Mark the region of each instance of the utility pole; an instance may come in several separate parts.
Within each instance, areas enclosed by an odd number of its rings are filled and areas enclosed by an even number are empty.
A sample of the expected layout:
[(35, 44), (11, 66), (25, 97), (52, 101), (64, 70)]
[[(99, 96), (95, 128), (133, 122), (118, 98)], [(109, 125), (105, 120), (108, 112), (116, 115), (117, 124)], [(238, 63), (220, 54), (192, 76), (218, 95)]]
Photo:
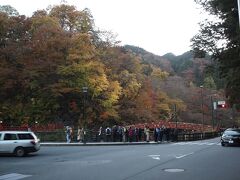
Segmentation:
[(178, 126), (177, 128), (178, 125), (177, 114), (177, 108), (175, 103), (174, 105), (174, 117), (176, 125), (177, 126), (175, 126), (177, 130)]
[(174, 141), (178, 141), (178, 124), (177, 111), (177, 107), (175, 103), (174, 106), (174, 117), (176, 125), (175, 124), (174, 137)]
[(201, 102), (202, 116), (202, 133), (204, 137), (204, 108), (203, 95), (203, 85), (200, 86), (201, 90)]
[(238, 1), (238, 9), (239, 21), (239, 28), (240, 26), (240, 0), (236, 0)]
[(234, 127), (235, 125), (236, 122), (235, 121), (235, 111), (236, 107), (235, 109), (235, 104), (233, 104), (232, 109), (232, 120), (234, 123)]
[(211, 104), (212, 118), (212, 127), (214, 131), (214, 110), (213, 97), (211, 95)]
[(88, 92), (88, 87), (82, 87), (83, 97), (83, 127), (84, 131), (83, 134), (84, 143), (86, 143), (86, 96)]

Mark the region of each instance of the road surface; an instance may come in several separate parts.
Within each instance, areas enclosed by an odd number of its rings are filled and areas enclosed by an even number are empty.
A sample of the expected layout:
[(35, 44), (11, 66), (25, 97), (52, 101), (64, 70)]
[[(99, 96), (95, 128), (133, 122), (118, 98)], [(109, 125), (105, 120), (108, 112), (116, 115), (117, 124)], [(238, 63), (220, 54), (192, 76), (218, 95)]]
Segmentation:
[(191, 180), (240, 180), (240, 147), (222, 147), (219, 142), (221, 138), (216, 138), (210, 140), (187, 142), (157, 144), (141, 145), (101, 146), (59, 146), (41, 147), (40, 151), (34, 154), (21, 158), (10, 156), (0, 156), (0, 180), (4, 179), (9, 180), (23, 179), (30, 180), (102, 180)]

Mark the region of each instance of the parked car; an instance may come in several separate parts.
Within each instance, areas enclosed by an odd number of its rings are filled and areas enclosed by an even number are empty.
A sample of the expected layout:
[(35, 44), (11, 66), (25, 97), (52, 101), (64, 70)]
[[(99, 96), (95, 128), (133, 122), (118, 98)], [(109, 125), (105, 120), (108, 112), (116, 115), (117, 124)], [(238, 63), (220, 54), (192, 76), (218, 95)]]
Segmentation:
[(13, 153), (15, 156), (20, 157), (21, 157), (28, 154), (29, 153), (36, 152), (40, 150), (40, 141), (34, 133), (29, 131), (0, 131), (0, 153)]
[(223, 133), (221, 137), (221, 144), (222, 146), (229, 145), (240, 145), (240, 129), (226, 129)]

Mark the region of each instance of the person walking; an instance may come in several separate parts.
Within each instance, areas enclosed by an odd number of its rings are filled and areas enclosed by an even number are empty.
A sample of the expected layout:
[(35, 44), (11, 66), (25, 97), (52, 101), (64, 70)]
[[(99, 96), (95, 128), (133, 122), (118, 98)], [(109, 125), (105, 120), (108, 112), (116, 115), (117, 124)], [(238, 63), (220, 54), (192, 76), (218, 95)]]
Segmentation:
[(112, 128), (112, 134), (113, 142), (116, 142), (117, 140), (117, 126), (115, 124)]
[(68, 126), (66, 126), (66, 139), (67, 143), (70, 143), (71, 141), (71, 134), (70, 127)]
[(133, 140), (134, 132), (133, 127), (130, 126), (128, 133), (129, 141), (129, 142), (133, 142)]
[(102, 142), (103, 140), (103, 131), (102, 133), (103, 129), (102, 126), (101, 126), (98, 131), (98, 140), (96, 141)]
[(139, 128), (138, 133), (138, 137), (139, 141), (142, 141), (142, 128)]
[(77, 141), (79, 142), (83, 142), (84, 131), (83, 128), (79, 128), (78, 126), (77, 137)]
[(166, 141), (166, 127), (163, 125), (162, 124), (161, 131), (161, 139), (160, 137), (161, 141)]
[(127, 131), (125, 127), (123, 125), (122, 130), (122, 142), (126, 142), (126, 131)]
[(135, 141), (138, 142), (139, 140), (139, 128), (135, 127), (134, 132)]
[(155, 126), (154, 131), (154, 141), (157, 142), (159, 141), (159, 134), (160, 132), (159, 127)]
[(150, 130), (148, 126), (146, 126), (144, 130), (144, 132), (146, 136), (146, 141), (149, 142), (150, 138)]
[(161, 143), (163, 139), (163, 135), (164, 131), (163, 133), (164, 130), (161, 126), (159, 129), (159, 140)]
[(123, 130), (121, 126), (118, 126), (117, 133), (117, 140), (120, 142), (122, 142), (123, 138)]

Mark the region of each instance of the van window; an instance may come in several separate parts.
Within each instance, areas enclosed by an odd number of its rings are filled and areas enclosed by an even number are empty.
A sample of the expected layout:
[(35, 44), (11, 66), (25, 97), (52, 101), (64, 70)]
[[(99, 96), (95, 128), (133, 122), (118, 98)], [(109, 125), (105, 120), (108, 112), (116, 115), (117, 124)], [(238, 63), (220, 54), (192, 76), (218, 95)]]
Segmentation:
[(17, 140), (17, 138), (16, 134), (14, 134), (6, 133), (4, 137), (4, 140)]
[(18, 134), (18, 138), (21, 140), (28, 140), (26, 139), (30, 140), (28, 139), (33, 139), (35, 138), (31, 135), (33, 134), (28, 133), (24, 134), (20, 133), (22, 134)]
[(2, 134), (0, 132), (0, 139), (1, 141)]

